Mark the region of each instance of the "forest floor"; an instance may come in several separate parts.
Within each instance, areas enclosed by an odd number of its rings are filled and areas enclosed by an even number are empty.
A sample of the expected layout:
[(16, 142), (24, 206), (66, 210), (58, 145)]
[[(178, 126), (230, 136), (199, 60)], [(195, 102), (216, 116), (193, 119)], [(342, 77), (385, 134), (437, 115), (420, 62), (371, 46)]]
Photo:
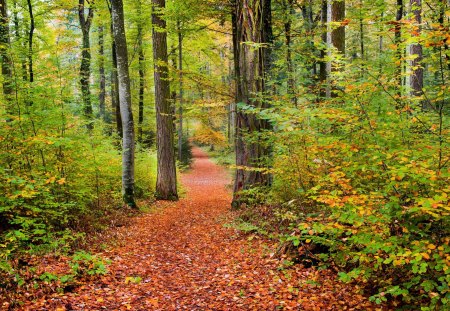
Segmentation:
[[(176, 202), (158, 202), (155, 210), (135, 218), (127, 225), (117, 229), (115, 244), (104, 241), (108, 247), (96, 254), (111, 261), (106, 275), (87, 278), (70, 292), (44, 294), (39, 298), (28, 301), (22, 306), (24, 310), (241, 310), (377, 310), (360, 292), (359, 288), (338, 282), (334, 273), (330, 271), (319, 271), (299, 265), (283, 267), (282, 260), (271, 258), (275, 245), (261, 238), (242, 234), (223, 225), (233, 217), (230, 207), (231, 193), (227, 188), (231, 181), (225, 169), (211, 162), (204, 151), (194, 147), (195, 160), (191, 170), (182, 175), (181, 180), (187, 192), (185, 197)], [(63, 262), (49, 263), (44, 270), (56, 272)]]

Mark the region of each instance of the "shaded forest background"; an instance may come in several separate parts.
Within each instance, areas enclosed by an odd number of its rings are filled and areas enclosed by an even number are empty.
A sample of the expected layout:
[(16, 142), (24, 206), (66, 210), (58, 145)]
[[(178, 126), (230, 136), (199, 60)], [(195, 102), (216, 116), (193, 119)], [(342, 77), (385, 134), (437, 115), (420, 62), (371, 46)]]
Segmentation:
[[(209, 149), (212, 155), (235, 172), (233, 206), (242, 212), (234, 225), (241, 229), (280, 239), (279, 253), (289, 253), (304, 263), (321, 265), (336, 271), (342, 281), (359, 283), (377, 303), (420, 306), (423, 310), (443, 310), (450, 300), (449, 194), (450, 190), (449, 114), (450, 34), (449, 29), (450, 7), (448, 1), (356, 0), (336, 1), (289, 0), (195, 1), (165, 1), (123, 0), (126, 45), (116, 48), (121, 31), (114, 32), (111, 15), (120, 1), (1, 0), (0, 42), (3, 96), (0, 111), (0, 288), (10, 290), (24, 283), (19, 271), (27, 257), (50, 252), (71, 252), (92, 234), (113, 225), (124, 211), (122, 204), (143, 206), (155, 198), (177, 199), (175, 166), (160, 167), (177, 159), (178, 169), (189, 167), (190, 155), (188, 139)], [(134, 161), (133, 192), (127, 192), (123, 158), (126, 153)], [(127, 129), (134, 132), (136, 142), (126, 148), (122, 118), (134, 114), (134, 124)], [(120, 97), (120, 67), (129, 70), (129, 99)], [(166, 52), (159, 50), (167, 35)], [(126, 100), (129, 114), (121, 111)], [(159, 153), (164, 143), (166, 154)], [(166, 124), (163, 131), (156, 123)]]

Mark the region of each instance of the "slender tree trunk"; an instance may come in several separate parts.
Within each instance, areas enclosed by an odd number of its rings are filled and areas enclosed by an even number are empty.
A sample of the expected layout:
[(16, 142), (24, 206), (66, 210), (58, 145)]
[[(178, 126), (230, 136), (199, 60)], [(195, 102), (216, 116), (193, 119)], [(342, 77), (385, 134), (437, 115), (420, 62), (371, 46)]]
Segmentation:
[(120, 104), (119, 95), (118, 88), (119, 90), (117, 57), (116, 49), (116, 45), (114, 36), (112, 16), (112, 9), (108, 0), (108, 6), (111, 16), (111, 23), (110, 27), (112, 43), (112, 66), (113, 66), (111, 74), (111, 98), (113, 113), (115, 121), (117, 134), (122, 138), (123, 136), (122, 120), (120, 110)]
[(295, 84), (294, 69), (294, 65), (292, 57), (292, 46), (291, 48), (292, 36), (291, 31), (292, 25), (292, 21), (294, 13), (293, 0), (284, 0), (283, 3), (285, 14), (284, 28), (285, 32), (286, 57), (287, 71), (288, 78), (287, 83), (287, 93), (293, 105), (296, 106), (298, 101), (295, 92)]
[(327, 3), (327, 26), (326, 39), (327, 57), (328, 59), (326, 63), (326, 98), (330, 98), (331, 96), (331, 82), (332, 62), (332, 47), (331, 49), (332, 43), (332, 29), (331, 24), (333, 20), (332, 17), (332, 4), (333, 0), (328, 0)]
[(26, 104), (29, 106), (33, 105), (32, 93), (32, 91), (34, 80), (34, 76), (33, 53), (33, 44), (35, 25), (35, 20), (31, 0), (27, 0), (28, 10), (30, 21), (30, 25), (28, 33), (28, 50), (27, 54), (28, 62), (28, 77), (29, 86), (27, 94)]
[(14, 24), (15, 36), (16, 39), (21, 45), (22, 50), (20, 54), (21, 67), (22, 71), (22, 80), (26, 82), (28, 79), (27, 58), (27, 53), (22, 53), (22, 51), (24, 51), (28, 48), (26, 48), (22, 39), (22, 35), (21, 35), (19, 18), (17, 5), (17, 1), (15, 0), (13, 2), (14, 7), (13, 10), (13, 19)]
[[(413, 43), (410, 48), (410, 54), (416, 57), (411, 61), (412, 74), (410, 78), (411, 96), (415, 97), (419, 97), (423, 95), (423, 77), (424, 73), (422, 65), (423, 55), (423, 51), (421, 43)], [(412, 36), (418, 37), (420, 36), (422, 19), (422, 4), (421, 0), (410, 0), (412, 11), (414, 18), (415, 30)], [(423, 109), (430, 108), (426, 106), (425, 101), (421, 101)]]
[(92, 130), (92, 119), (93, 111), (91, 102), (90, 83), (90, 66), (91, 62), (90, 43), (90, 29), (94, 12), (92, 5), (88, 10), (88, 15), (85, 14), (86, 9), (85, 4), (85, 0), (79, 0), (79, 7), (78, 9), (79, 21), (82, 32), (82, 56), (80, 68), (80, 80), (83, 104), (83, 109), (84, 115), (88, 121), (88, 128)]
[[(403, 18), (404, 7), (403, 0), (397, 0), (396, 25), (395, 23), (395, 41), (396, 47), (396, 56), (398, 64), (395, 69), (395, 74), (397, 81), (398, 86), (397, 91), (397, 95), (400, 96), (402, 95), (402, 87), (403, 83), (402, 72), (403, 61), (402, 63), (403, 50), (401, 46), (402, 40), (402, 30), (401, 21)], [(399, 108), (401, 107), (396, 107)]]
[[(138, 40), (139, 62), (139, 106), (138, 129), (138, 139), (141, 143), (143, 139), (143, 132), (144, 110), (144, 106), (145, 84), (145, 58), (143, 44), (143, 29), (142, 24), (139, 20), (138, 27)], [(141, 5), (139, 2), (139, 12), (141, 7)]]
[(120, 110), (122, 118), (123, 137), (122, 166), (122, 187), (124, 203), (131, 207), (135, 207), (134, 194), (134, 164), (135, 140), (134, 125), (131, 102), (131, 96), (127, 45), (125, 32), (123, 6), (122, 0), (112, 0), (112, 10), (113, 30), (116, 47), (117, 62), (119, 86)]
[(182, 73), (183, 67), (183, 35), (181, 31), (181, 26), (179, 20), (177, 24), (178, 32), (178, 45), (179, 67), (179, 97), (178, 120), (178, 149), (179, 161), (183, 161), (182, 149), (183, 137), (183, 71)]
[(34, 82), (34, 78), (33, 57), (33, 44), (35, 25), (35, 20), (31, 0), (27, 0), (28, 9), (30, 21), (30, 26), (28, 36), (28, 66), (29, 78), (29, 82), (32, 83)]
[[(359, 17), (360, 35), (360, 47), (361, 59), (365, 60), (365, 53), (364, 36), (364, 30), (363, 15), (363, 11), (362, 13), (363, 7), (363, 0), (360, 0), (359, 3), (360, 8)], [(344, 9), (345, 11), (345, 8)]]
[(319, 80), (321, 85), (320, 90), (320, 95), (321, 97), (325, 96), (324, 84), (326, 83), (328, 75), (327, 70), (326, 51), (327, 51), (328, 43), (327, 36), (328, 38), (328, 25), (327, 27), (328, 19), (328, 0), (322, 0), (321, 5), (321, 16), (322, 36), (321, 34), (323, 46), (320, 51), (319, 74)]
[(100, 88), (99, 95), (99, 110), (100, 116), (105, 123), (107, 121), (106, 116), (106, 108), (105, 104), (106, 94), (106, 86), (105, 65), (104, 42), (104, 27), (105, 26), (101, 25), (98, 30), (99, 34), (99, 71), (100, 81), (99, 90)]
[(3, 91), (4, 97), (6, 104), (6, 113), (12, 113), (12, 107), (11, 102), (12, 100), (13, 90), (12, 61), (9, 52), (10, 45), (9, 20), (6, 0), (0, 0), (0, 48), (1, 66), (3, 81)]
[(170, 104), (170, 88), (168, 70), (167, 35), (166, 30), (166, 23), (162, 16), (162, 11), (165, 7), (165, 0), (152, 0), (153, 7), (152, 10), (152, 23), (154, 68), (156, 116), (157, 126), (157, 173), (156, 196), (159, 199), (163, 199), (174, 200), (178, 199), (175, 160), (175, 155), (173, 145), (174, 141), (173, 132), (173, 122)]
[[(271, 45), (273, 38), (271, 20), (271, 0), (262, 1), (256, 0), (244, 0), (236, 2), (236, 45), (235, 50), (238, 54), (234, 56), (239, 62), (238, 94), (237, 101), (258, 108), (267, 108), (267, 102), (258, 98), (253, 98), (254, 94), (266, 94), (268, 89), (266, 82), (271, 66), (271, 47), (266, 47)], [(237, 165), (234, 188), (233, 207), (239, 207), (243, 201), (240, 191), (257, 186), (266, 186), (270, 184), (270, 175), (263, 171), (268, 167), (266, 163), (270, 150), (261, 137), (257, 142), (247, 140), (245, 135), (258, 135), (269, 127), (268, 121), (257, 118), (256, 114), (248, 114), (241, 110), (237, 114), (236, 166)], [(253, 42), (263, 44), (258, 48), (250, 47), (246, 42)]]

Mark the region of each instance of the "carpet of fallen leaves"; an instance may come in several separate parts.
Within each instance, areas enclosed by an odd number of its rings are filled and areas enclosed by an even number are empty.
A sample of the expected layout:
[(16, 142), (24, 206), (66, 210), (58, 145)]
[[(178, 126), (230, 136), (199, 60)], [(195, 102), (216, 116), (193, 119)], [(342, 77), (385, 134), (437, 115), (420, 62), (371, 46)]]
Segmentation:
[[(359, 288), (337, 282), (335, 274), (330, 271), (319, 271), (299, 265), (282, 269), (281, 261), (271, 257), (275, 245), (258, 237), (252, 239), (222, 225), (230, 215), (231, 192), (225, 187), (232, 182), (224, 169), (211, 162), (202, 150), (194, 148), (195, 161), (192, 169), (181, 177), (187, 193), (179, 202), (158, 202), (156, 211), (135, 218), (131, 224), (118, 229), (119, 244), (102, 251), (97, 255), (110, 259), (109, 274), (87, 279), (70, 292), (44, 294), (27, 302), (20, 308), (27, 310), (237, 310), (378, 310), (382, 308), (373, 305), (361, 294)], [(48, 263), (45, 269), (54, 272), (63, 267), (64, 263)], [(139, 283), (130, 281), (139, 279)]]

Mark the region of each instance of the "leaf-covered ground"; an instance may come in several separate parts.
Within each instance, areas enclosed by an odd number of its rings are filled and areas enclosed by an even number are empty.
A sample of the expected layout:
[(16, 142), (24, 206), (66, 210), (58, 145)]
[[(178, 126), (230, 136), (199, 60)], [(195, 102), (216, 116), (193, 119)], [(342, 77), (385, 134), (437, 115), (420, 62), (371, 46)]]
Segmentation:
[[(224, 169), (212, 163), (203, 151), (195, 147), (193, 169), (182, 176), (182, 182), (188, 194), (177, 203), (159, 202), (156, 211), (136, 218), (132, 223), (119, 229), (117, 246), (111, 246), (97, 255), (109, 259), (108, 274), (87, 279), (69, 292), (63, 293), (44, 294), (25, 303), (23, 310), (376, 310), (360, 292), (357, 288), (337, 282), (332, 272), (304, 268), (299, 265), (284, 269), (280, 261), (271, 257), (274, 247), (270, 242), (257, 238), (251, 239), (223, 226), (230, 216), (229, 210), (231, 195), (225, 186), (230, 184), (230, 179)], [(56, 272), (64, 266), (63, 262), (47, 264), (46, 270)]]

